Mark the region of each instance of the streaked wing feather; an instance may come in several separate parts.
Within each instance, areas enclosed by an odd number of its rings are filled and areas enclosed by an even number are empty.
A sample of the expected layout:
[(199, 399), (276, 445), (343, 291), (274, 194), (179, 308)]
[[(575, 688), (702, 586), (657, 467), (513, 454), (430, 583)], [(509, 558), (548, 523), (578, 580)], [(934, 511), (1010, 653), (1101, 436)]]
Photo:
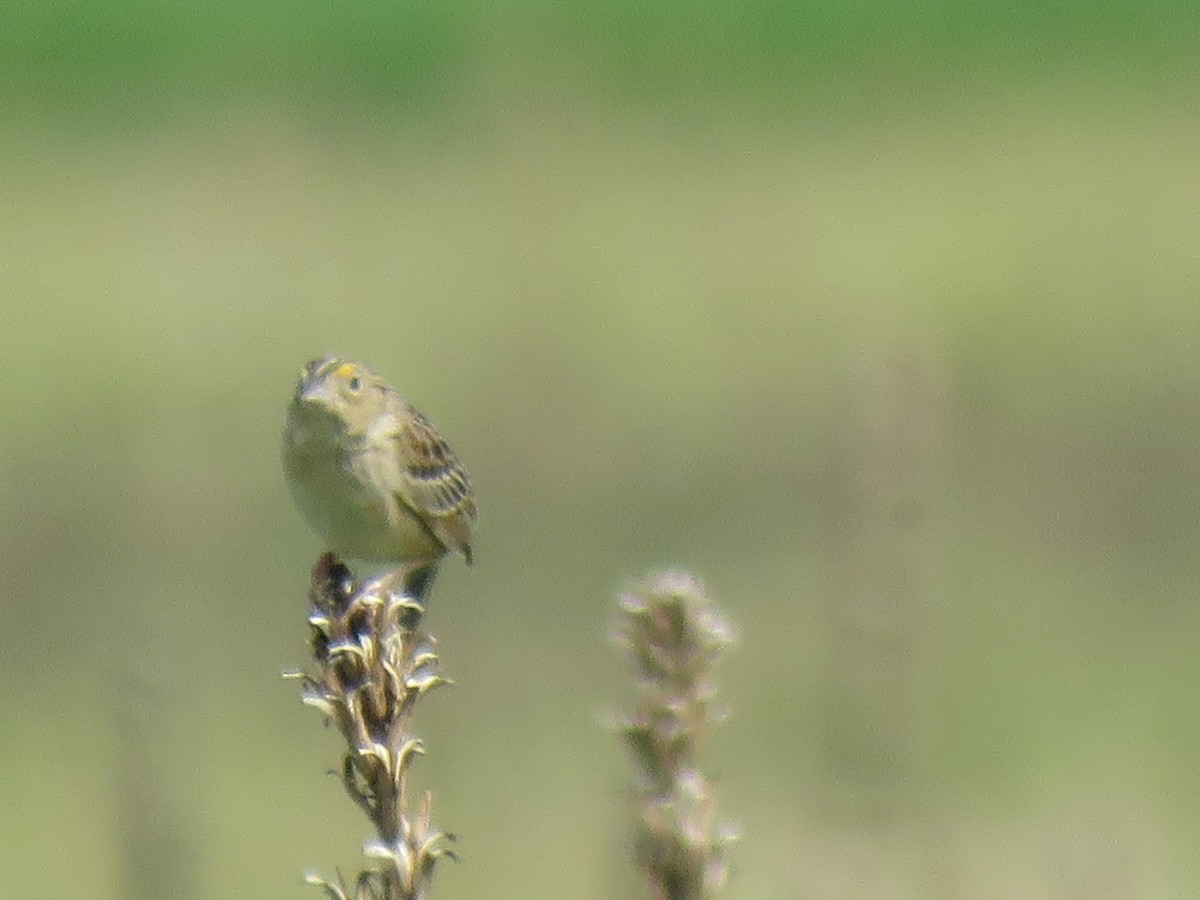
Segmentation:
[(410, 407), (396, 436), (400, 463), (400, 499), (420, 514), (436, 537), (449, 548), (461, 552), (470, 562), (471, 554), (470, 539), (472, 526), (477, 515), (476, 506), (466, 471), (451, 448), (428, 419)]

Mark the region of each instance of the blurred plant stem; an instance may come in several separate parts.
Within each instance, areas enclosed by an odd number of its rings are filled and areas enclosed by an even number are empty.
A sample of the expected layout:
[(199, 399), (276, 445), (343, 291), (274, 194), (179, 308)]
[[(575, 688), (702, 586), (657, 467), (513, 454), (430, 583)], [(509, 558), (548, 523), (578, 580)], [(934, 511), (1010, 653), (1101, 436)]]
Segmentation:
[(638, 806), (635, 833), (636, 862), (652, 900), (700, 900), (714, 897), (726, 880), (725, 846), (734, 838), (730, 829), (717, 823), (715, 790), (697, 766), (699, 745), (710, 728), (724, 719), (725, 712), (716, 705), (715, 665), (732, 642), (732, 630), (705, 594), (699, 581), (684, 573), (667, 573), (652, 578), (622, 596), (615, 638), (633, 669), (637, 698), (634, 709), (619, 720), (619, 727), (636, 769), (635, 794)]
[(869, 344), (845, 381), (839, 413), (842, 423), (831, 449), (836, 572), (829, 610), (830, 647), (826, 672), (826, 750), (834, 776), (830, 783), (845, 788), (833, 805), (873, 818), (892, 814), (904, 801), (902, 794), (911, 782), (915, 681), (929, 625), (931, 553), (930, 524), (943, 446), (944, 385), (934, 354), (922, 338), (889, 339)]
[(371, 820), (379, 837), (364, 847), (364, 854), (378, 865), (360, 873), (351, 885), (310, 875), (306, 878), (336, 900), (419, 900), (426, 896), (437, 861), (453, 854), (447, 845), (452, 836), (431, 826), (432, 795), (426, 792), (414, 806), (410, 793), (409, 778), (412, 761), (425, 750), (411, 728), (415, 703), (430, 689), (449, 682), (440, 675), (434, 640), (422, 625), (424, 608), (409, 597), (355, 584), (348, 569), (331, 554), (324, 554), (314, 568), (309, 594), (313, 661), (310, 669), (301, 675), (304, 702), (318, 709), (336, 725), (348, 747), (342, 759), (341, 776), (346, 792)]
[(130, 900), (159, 900), (165, 896), (185, 900), (197, 896), (194, 840), (184, 808), (172, 790), (172, 774), (178, 774), (174, 756), (165, 745), (169, 743), (167, 724), (175, 720), (174, 696), (153, 676), (128, 666), (113, 672), (111, 682), (114, 713), (119, 750), (117, 757), (117, 825), (123, 864), (121, 896)]

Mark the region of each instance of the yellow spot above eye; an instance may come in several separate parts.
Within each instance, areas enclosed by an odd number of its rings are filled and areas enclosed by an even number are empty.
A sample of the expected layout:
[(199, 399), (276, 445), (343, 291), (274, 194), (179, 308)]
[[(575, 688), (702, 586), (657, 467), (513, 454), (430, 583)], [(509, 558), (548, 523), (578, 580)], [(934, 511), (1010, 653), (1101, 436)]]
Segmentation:
[(340, 379), (347, 380), (354, 377), (358, 374), (358, 369), (353, 363), (344, 363), (336, 370), (335, 375)]

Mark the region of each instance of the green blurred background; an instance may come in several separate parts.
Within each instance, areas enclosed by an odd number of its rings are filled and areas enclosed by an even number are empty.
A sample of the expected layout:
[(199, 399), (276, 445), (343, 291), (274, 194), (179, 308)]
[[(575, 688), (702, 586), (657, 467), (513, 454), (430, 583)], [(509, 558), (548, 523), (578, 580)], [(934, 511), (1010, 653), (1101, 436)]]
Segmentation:
[(0, 435), (0, 550), (5, 570), (0, 883), (11, 897), (196, 898), (317, 896), (300, 873), (357, 869), (368, 828), (329, 776), (339, 745), (278, 672), (304, 664), (307, 570), (321, 548), (289, 504), (276, 459), (283, 409), (301, 362), (328, 349), (370, 360), (441, 426), (473, 472), (482, 510), (475, 568), (445, 565), (429, 615), (455, 686), (426, 702), (419, 779), (437, 791), (436, 823), (459, 833), (463, 862), (438, 874), (436, 897), (616, 898), (638, 896), (624, 842), (629, 767), (603, 722), (631, 690), (606, 636), (620, 587), (655, 566), (689, 566), (702, 576), (741, 634), (721, 678), (732, 716), (707, 747), (724, 815), (739, 826), (729, 898), (1174, 898), (1200, 893), (1199, 554), (1200, 442), (1200, 8), (1190, 2), (931, 3), (813, 1), (543, 3), (9, 0), (0, 14), (0, 218), (4, 426)]

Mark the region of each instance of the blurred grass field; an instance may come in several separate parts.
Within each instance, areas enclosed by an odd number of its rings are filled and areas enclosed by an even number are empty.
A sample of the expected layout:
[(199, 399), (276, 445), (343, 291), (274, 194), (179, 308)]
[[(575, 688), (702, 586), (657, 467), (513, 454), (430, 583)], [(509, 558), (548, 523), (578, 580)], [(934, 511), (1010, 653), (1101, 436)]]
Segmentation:
[(0, 881), (13, 896), (268, 898), (313, 895), (300, 873), (356, 869), (367, 827), (330, 777), (339, 746), (277, 673), (304, 663), (306, 572), (320, 549), (290, 505), (276, 461), (283, 408), (301, 362), (328, 349), (372, 361), (441, 427), (472, 470), (482, 509), (476, 566), (445, 565), (429, 614), (455, 687), (427, 701), (420, 777), (436, 791), (435, 821), (461, 835), (462, 864), (440, 871), (435, 896), (636, 897), (623, 837), (627, 766), (602, 722), (629, 690), (606, 636), (617, 589), (652, 566), (693, 567), (740, 629), (722, 684), (733, 715), (709, 747), (725, 816), (740, 825), (730, 898), (1177, 898), (1200, 891), (1200, 779), (1196, 775), (1200, 557), (1200, 242), (1198, 12), (1189, 4), (990, 4), (676, 4), (486, 5), (18, 3), (0, 12), (0, 168), (5, 426), (0, 432), (0, 554), (8, 574), (0, 762), (6, 775)]

